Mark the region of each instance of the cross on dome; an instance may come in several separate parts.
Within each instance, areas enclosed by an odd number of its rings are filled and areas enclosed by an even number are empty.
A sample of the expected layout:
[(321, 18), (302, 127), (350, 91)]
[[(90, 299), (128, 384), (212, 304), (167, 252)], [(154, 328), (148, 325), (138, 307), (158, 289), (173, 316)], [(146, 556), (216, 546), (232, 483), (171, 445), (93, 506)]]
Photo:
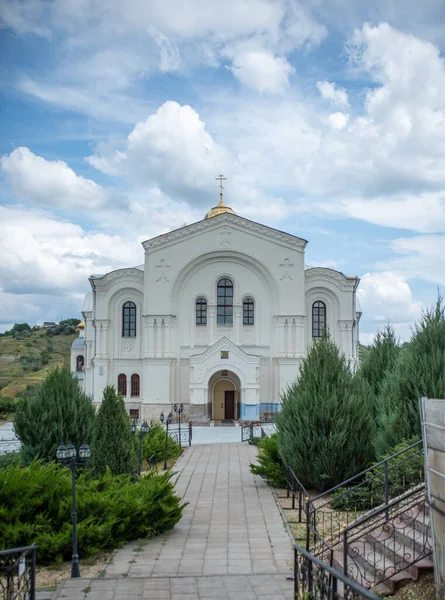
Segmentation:
[(220, 182), (219, 186), (220, 190), (220, 199), (218, 205), (209, 210), (205, 217), (207, 219), (223, 213), (228, 213), (235, 214), (233, 210), (229, 207), (224, 204), (223, 197), (223, 192), (224, 186), (223, 188), (222, 182), (228, 179), (221, 174), (214, 179)]

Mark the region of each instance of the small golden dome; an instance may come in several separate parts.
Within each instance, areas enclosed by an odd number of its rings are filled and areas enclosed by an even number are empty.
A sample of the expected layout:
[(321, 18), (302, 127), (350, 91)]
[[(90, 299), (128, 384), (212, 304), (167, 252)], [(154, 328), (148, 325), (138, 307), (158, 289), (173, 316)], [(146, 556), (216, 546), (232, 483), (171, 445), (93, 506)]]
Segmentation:
[(209, 219), (210, 218), (223, 213), (227, 213), (236, 214), (230, 207), (226, 206), (225, 205), (221, 197), (219, 203), (219, 204), (208, 211), (205, 217), (205, 219)]
[(83, 330), (85, 327), (84, 321), (81, 321), (78, 325), (78, 329)]

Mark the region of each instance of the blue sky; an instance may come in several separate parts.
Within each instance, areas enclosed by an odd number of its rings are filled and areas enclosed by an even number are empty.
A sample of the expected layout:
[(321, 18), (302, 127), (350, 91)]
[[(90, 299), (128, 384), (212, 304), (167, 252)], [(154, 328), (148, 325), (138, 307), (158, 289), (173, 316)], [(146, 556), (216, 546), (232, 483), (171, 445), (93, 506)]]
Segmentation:
[(323, 265), (361, 276), (362, 340), (368, 344), (376, 330), (390, 320), (403, 339), (408, 339), (412, 324), (445, 285), (445, 64), (443, 59), (445, 10), (439, 0), (407, 1), (307, 0), (304, 4), (291, 0), (166, 0), (162, 2), (102, 0), (4, 0), (0, 5), (0, 331), (19, 321), (57, 320), (79, 314), (89, 275), (144, 262), (140, 241), (202, 218), (219, 197), (215, 177), (221, 171), (227, 176), (225, 200), (238, 214), (308, 239), (307, 266)]

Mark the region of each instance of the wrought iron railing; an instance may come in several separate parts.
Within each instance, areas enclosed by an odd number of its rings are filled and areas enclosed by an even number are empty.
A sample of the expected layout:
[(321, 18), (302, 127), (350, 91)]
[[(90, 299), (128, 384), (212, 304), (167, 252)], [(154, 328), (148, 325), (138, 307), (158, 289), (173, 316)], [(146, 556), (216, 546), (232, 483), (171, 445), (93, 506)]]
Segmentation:
[(287, 497), (290, 501), (289, 506), (286, 504), (282, 505), (283, 510), (288, 511), (295, 511), (296, 521), (293, 521), (291, 517), (287, 519), (289, 523), (301, 523), (306, 522), (306, 505), (309, 499), (309, 496), (307, 490), (295, 474), (292, 468), (282, 461), (282, 467), (284, 478), (286, 482), (286, 487)]
[(379, 600), (378, 596), (374, 594), (329, 565), (323, 562), (303, 548), (298, 545), (294, 545), (294, 598), (300, 600)]
[(36, 565), (36, 555), (37, 545), (30, 546), (11, 549), (0, 551), (0, 597), (9, 600), (35, 600), (36, 582), (35, 583)]
[(187, 422), (181, 423), (181, 427), (176, 423), (169, 426), (169, 435), (182, 447), (186, 445), (191, 446), (192, 440), (192, 422)]
[(351, 524), (343, 531), (341, 553), (334, 552), (334, 565), (341, 568), (346, 576), (351, 577), (362, 585), (368, 587), (383, 583), (394, 575), (406, 569), (416, 579), (415, 565), (432, 554), (430, 535), (430, 518), (425, 503), (425, 485), (421, 484), (377, 510), (372, 511)]
[(281, 410), (281, 403), (274, 402), (276, 403), (264, 403), (260, 404), (260, 421), (265, 422), (275, 422), (278, 414)]
[[(423, 441), (418, 441), (405, 449), (380, 462), (329, 490), (309, 500), (306, 507), (307, 533), (307, 549), (318, 555), (326, 551), (326, 547), (334, 547), (342, 543), (343, 531), (362, 516), (388, 505), (391, 500), (398, 497), (413, 487), (424, 483), (423, 454)], [(417, 463), (419, 468), (413, 471), (412, 464)], [(409, 478), (403, 474), (409, 470)]]

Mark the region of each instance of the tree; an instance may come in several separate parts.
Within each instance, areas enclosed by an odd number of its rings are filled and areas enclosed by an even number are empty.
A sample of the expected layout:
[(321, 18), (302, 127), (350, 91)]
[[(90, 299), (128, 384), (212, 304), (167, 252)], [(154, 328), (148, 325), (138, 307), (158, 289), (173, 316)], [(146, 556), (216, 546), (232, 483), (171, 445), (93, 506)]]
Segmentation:
[(314, 342), (300, 368), (299, 379), (287, 389), (282, 398), (282, 411), (278, 416), (277, 422), (280, 453), (286, 464), (291, 467), (304, 485), (310, 489), (325, 490), (330, 488), (367, 467), (373, 459), (373, 441), (374, 427), (372, 390), (366, 381), (352, 373), (345, 359), (328, 335)]
[(122, 397), (113, 386), (107, 386), (104, 391), (103, 398), (97, 414), (96, 429), (92, 452), (92, 462), (95, 470), (102, 475), (108, 466), (113, 475), (125, 474), (135, 471), (137, 463), (135, 445), (130, 429), (130, 424)]
[(37, 389), (34, 397), (26, 399), (18, 404), (14, 425), (15, 432), (22, 443), (22, 455), (24, 463), (29, 463), (35, 458), (40, 458), (44, 460), (55, 460), (56, 449), (61, 442), (72, 442), (77, 448), (84, 442), (91, 444), (95, 417), (95, 411), (90, 400), (81, 390), (77, 378), (72, 376), (69, 369), (56, 369), (50, 373)]
[(400, 347), (393, 328), (389, 323), (382, 330), (377, 332), (372, 345), (367, 350), (359, 368), (358, 375), (364, 378), (372, 388), (376, 401), (381, 391), (381, 388), (387, 374), (392, 372), (399, 356), (400, 351)]
[(378, 402), (378, 425), (375, 443), (377, 455), (381, 456), (394, 446), (415, 435), (420, 435), (420, 422), (418, 406), (419, 398), (423, 396), (434, 398), (443, 398), (445, 391), (445, 309), (443, 298), (439, 295), (435, 305), (423, 313), (419, 323), (415, 325), (409, 344), (402, 350), (392, 373), (385, 379)]

